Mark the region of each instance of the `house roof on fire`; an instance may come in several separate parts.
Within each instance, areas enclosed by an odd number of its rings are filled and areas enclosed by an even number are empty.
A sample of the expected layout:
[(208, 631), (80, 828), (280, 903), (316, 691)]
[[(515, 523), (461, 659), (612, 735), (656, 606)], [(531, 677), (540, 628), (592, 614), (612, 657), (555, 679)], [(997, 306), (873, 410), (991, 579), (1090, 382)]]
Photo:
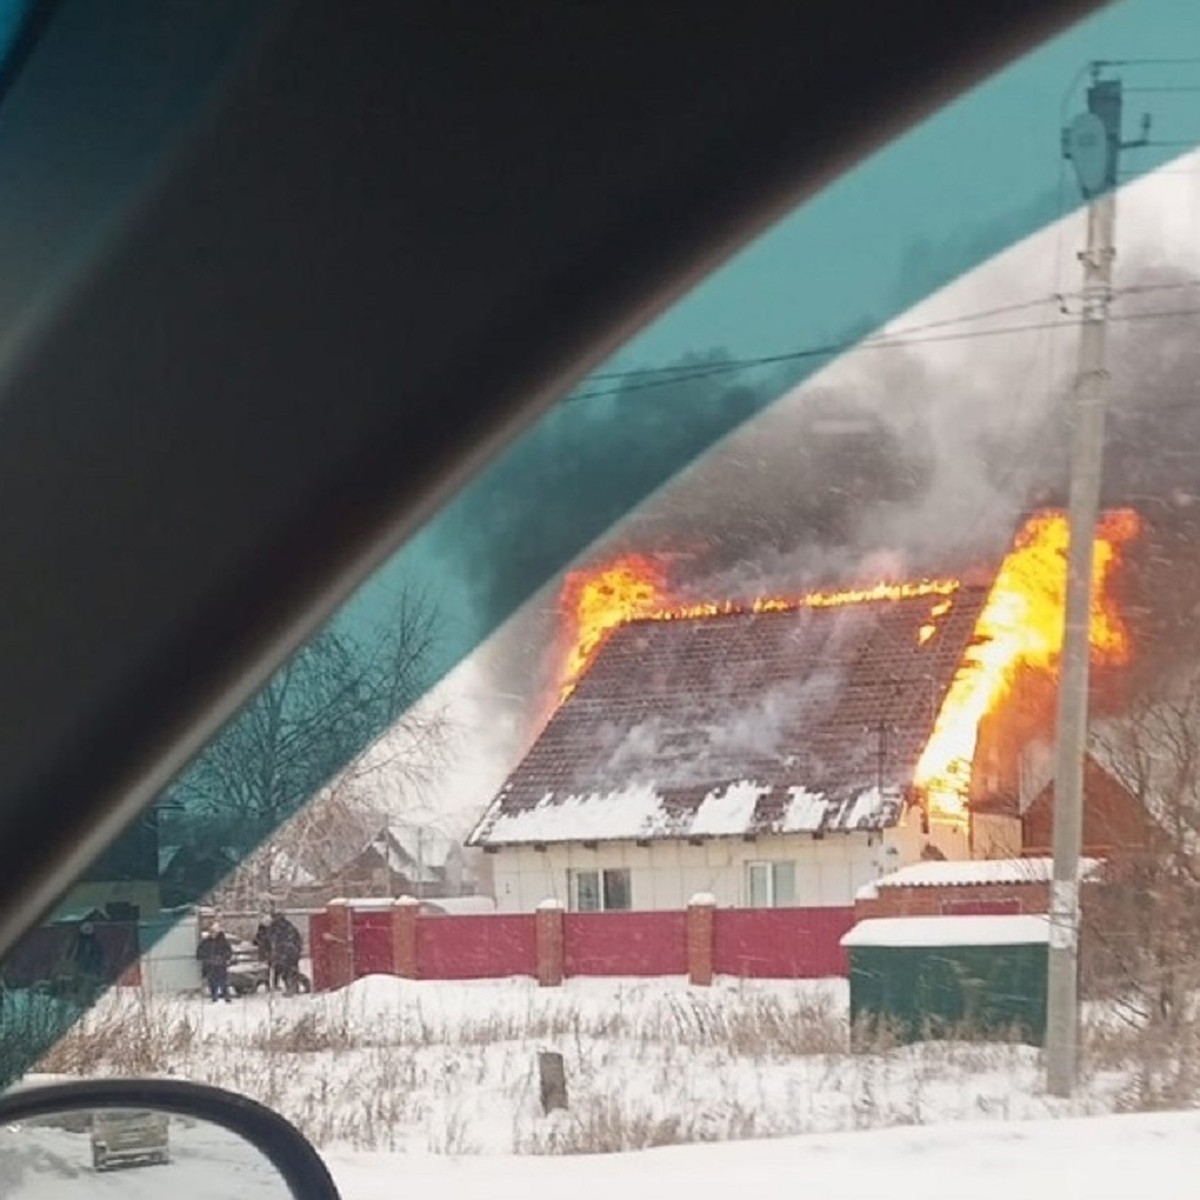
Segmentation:
[(942, 701), (968, 648), (987, 590), (963, 586), (946, 609), (938, 595), (769, 612), (667, 620), (637, 620), (616, 628), (488, 808), (467, 842), (489, 846), (577, 841), (671, 839), (883, 828), (895, 823)]

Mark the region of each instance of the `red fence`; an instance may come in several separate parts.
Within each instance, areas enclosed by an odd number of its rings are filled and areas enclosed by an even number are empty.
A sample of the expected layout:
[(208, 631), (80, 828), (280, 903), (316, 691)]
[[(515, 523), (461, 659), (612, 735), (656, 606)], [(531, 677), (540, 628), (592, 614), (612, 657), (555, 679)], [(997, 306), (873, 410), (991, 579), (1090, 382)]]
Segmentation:
[(531, 915), (474, 915), (417, 917), (416, 924), (417, 974), (419, 978), (453, 980), (499, 978), (536, 975), (535, 921)]
[(815, 978), (847, 975), (847, 959), (839, 941), (855, 923), (854, 907), (831, 908), (717, 909), (714, 914), (714, 940), (713, 962), (715, 973), (742, 977), (783, 978)]
[(391, 973), (393, 960), (392, 939), (392, 920), (390, 910), (353, 911), (354, 961), (357, 976)]
[(571, 913), (563, 917), (564, 935), (563, 967), (565, 976), (639, 976), (680, 975), (688, 973), (686, 934), (687, 914), (683, 911)]
[(846, 975), (846, 956), (838, 943), (855, 922), (853, 908), (761, 909), (713, 909), (705, 904), (681, 911), (568, 914), (553, 908), (535, 914), (428, 916), (406, 902), (354, 910), (351, 903), (311, 918), (311, 952), (314, 986), (321, 991), (369, 974), (395, 974), (414, 979), (459, 980), (530, 976), (551, 984), (573, 976), (638, 976), (683, 975), (704, 983), (714, 974), (766, 978), (812, 978)]
[(330, 921), (328, 913), (314, 913), (310, 919), (310, 944), (309, 948), (313, 986), (315, 990), (326, 990), (333, 985), (333, 977), (330, 950)]

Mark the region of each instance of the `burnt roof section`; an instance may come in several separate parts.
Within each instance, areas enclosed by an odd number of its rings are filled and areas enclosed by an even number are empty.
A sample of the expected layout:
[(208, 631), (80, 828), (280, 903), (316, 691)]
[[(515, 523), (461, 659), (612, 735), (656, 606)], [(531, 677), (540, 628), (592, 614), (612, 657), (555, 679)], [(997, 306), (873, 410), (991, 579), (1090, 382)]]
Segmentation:
[[(931, 615), (948, 598), (937, 594), (832, 607), (671, 620), (638, 620), (616, 628), (491, 804), (468, 841), (476, 845), (720, 836), (882, 827), (894, 823), (940, 706), (971, 642), (987, 589), (963, 587), (953, 594), (947, 612)], [(923, 641), (921, 629), (931, 623), (935, 631)]]

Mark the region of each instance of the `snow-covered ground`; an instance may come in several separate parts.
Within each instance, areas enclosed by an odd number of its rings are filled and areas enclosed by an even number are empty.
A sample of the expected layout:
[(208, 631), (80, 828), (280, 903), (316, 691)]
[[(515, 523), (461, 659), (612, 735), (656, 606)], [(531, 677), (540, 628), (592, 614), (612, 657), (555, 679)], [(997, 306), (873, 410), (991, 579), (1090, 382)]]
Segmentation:
[(714, 1145), (683, 1146), (588, 1158), (469, 1158), (333, 1153), (328, 1159), (345, 1200), (391, 1200), (403, 1194), (471, 1200), (561, 1200), (565, 1196), (652, 1200), (671, 1195), (693, 1200), (723, 1200), (743, 1196), (814, 1196), (824, 1200), (1012, 1200), (1016, 1197), (1053, 1197), (1057, 1200), (1127, 1200), (1148, 1195), (1157, 1200), (1191, 1200), (1197, 1195), (1200, 1170), (1200, 1114), (1158, 1114), (1051, 1121), (965, 1124), (935, 1128), (911, 1128)]
[[(729, 1200), (731, 1193), (778, 1194), (795, 1190), (827, 1200), (936, 1200), (940, 1197), (1009, 1200), (1014, 1196), (1053, 1196), (1058, 1200), (1122, 1200), (1147, 1194), (1161, 1200), (1194, 1198), (1200, 1158), (1200, 1114), (1158, 1114), (997, 1124), (993, 1122), (667, 1148), (585, 1158), (492, 1156), (456, 1157), (336, 1151), (326, 1156), (345, 1200), (391, 1200), (404, 1193), (467, 1200), (561, 1200), (561, 1196), (620, 1196), (627, 1200), (655, 1200), (666, 1194), (693, 1200)], [(268, 1163), (229, 1134), (207, 1127), (172, 1130), (172, 1163), (96, 1174), (89, 1168), (87, 1135), (27, 1127), (0, 1131), (0, 1194), (7, 1200), (159, 1200), (168, 1195), (184, 1200), (286, 1200), (287, 1191)]]
[[(1086, 1200), (1151, 1194), (1157, 1200), (1196, 1195), (1200, 1176), (1200, 1114), (1159, 1112), (1114, 1116), (1121, 1110), (1187, 1106), (1166, 1092), (1122, 1050), (1120, 1016), (1092, 1011), (1088, 1022), (1089, 1058), (1079, 1096), (1068, 1104), (1045, 1096), (1040, 1051), (1020, 1045), (930, 1044), (849, 1054), (846, 1045), (846, 984), (840, 980), (811, 983), (721, 981), (711, 989), (690, 988), (683, 980), (572, 980), (561, 989), (539, 989), (530, 981), (429, 984), (374, 976), (335, 994), (210, 1004), (197, 998), (148, 999), (128, 992), (109, 995), (38, 1068), (56, 1074), (162, 1073), (216, 1083), (257, 1097), (294, 1120), (321, 1148), (349, 1200), (380, 1200), (416, 1190), (468, 1200), (557, 1200), (565, 1194), (623, 1195), (632, 1200), (678, 1192), (693, 1200), (728, 1200), (731, 1189), (800, 1189), (826, 1199), (1042, 1196)], [(131, 1200), (164, 1190), (201, 1200), (207, 1185), (184, 1177), (185, 1155), (172, 1165), (116, 1174)], [(564, 1054), (570, 1111), (546, 1116), (540, 1109), (536, 1063), (538, 1050)], [(68, 1178), (66, 1147), (42, 1147), (42, 1183)], [(42, 1193), (13, 1191), (2, 1173), (11, 1148), (0, 1139), (0, 1194), (19, 1200), (43, 1200)], [(51, 1189), (45, 1196), (72, 1200), (71, 1192)]]
[[(435, 983), (372, 976), (338, 993), (274, 999), (262, 995), (216, 1006), (197, 998), (145, 999), (129, 993), (107, 996), (38, 1069), (79, 1074), (167, 1074), (218, 1084), (253, 1096), (288, 1116), (323, 1149), (445, 1155), (570, 1154), (633, 1150), (669, 1145), (996, 1119), (1012, 1121), (1146, 1108), (1128, 1069), (1090, 1067), (1079, 1096), (1068, 1105), (1044, 1095), (1040, 1051), (1021, 1045), (930, 1044), (853, 1054), (847, 1052), (846, 982), (720, 982), (711, 989), (691, 988), (681, 979), (571, 980), (562, 989), (539, 989), (530, 981)], [(540, 1106), (536, 1056), (545, 1049), (564, 1055), (570, 1111), (546, 1116)]]

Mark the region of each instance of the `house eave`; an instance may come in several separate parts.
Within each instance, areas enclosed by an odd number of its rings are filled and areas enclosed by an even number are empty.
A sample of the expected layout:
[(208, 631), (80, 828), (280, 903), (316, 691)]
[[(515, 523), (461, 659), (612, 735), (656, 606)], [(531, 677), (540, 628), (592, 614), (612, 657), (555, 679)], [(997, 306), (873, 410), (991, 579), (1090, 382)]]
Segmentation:
[(898, 822), (882, 822), (865, 826), (783, 830), (772, 829), (703, 834), (673, 832), (661, 834), (632, 833), (618, 837), (539, 838), (491, 840), (480, 839), (469, 844), (490, 853), (513, 849), (536, 849), (542, 852), (551, 847), (576, 847), (593, 851), (602, 847), (634, 846), (645, 848), (655, 844), (703, 845), (709, 843), (760, 843), (780, 839), (796, 838), (822, 841), (834, 836), (878, 836), (896, 827)]

